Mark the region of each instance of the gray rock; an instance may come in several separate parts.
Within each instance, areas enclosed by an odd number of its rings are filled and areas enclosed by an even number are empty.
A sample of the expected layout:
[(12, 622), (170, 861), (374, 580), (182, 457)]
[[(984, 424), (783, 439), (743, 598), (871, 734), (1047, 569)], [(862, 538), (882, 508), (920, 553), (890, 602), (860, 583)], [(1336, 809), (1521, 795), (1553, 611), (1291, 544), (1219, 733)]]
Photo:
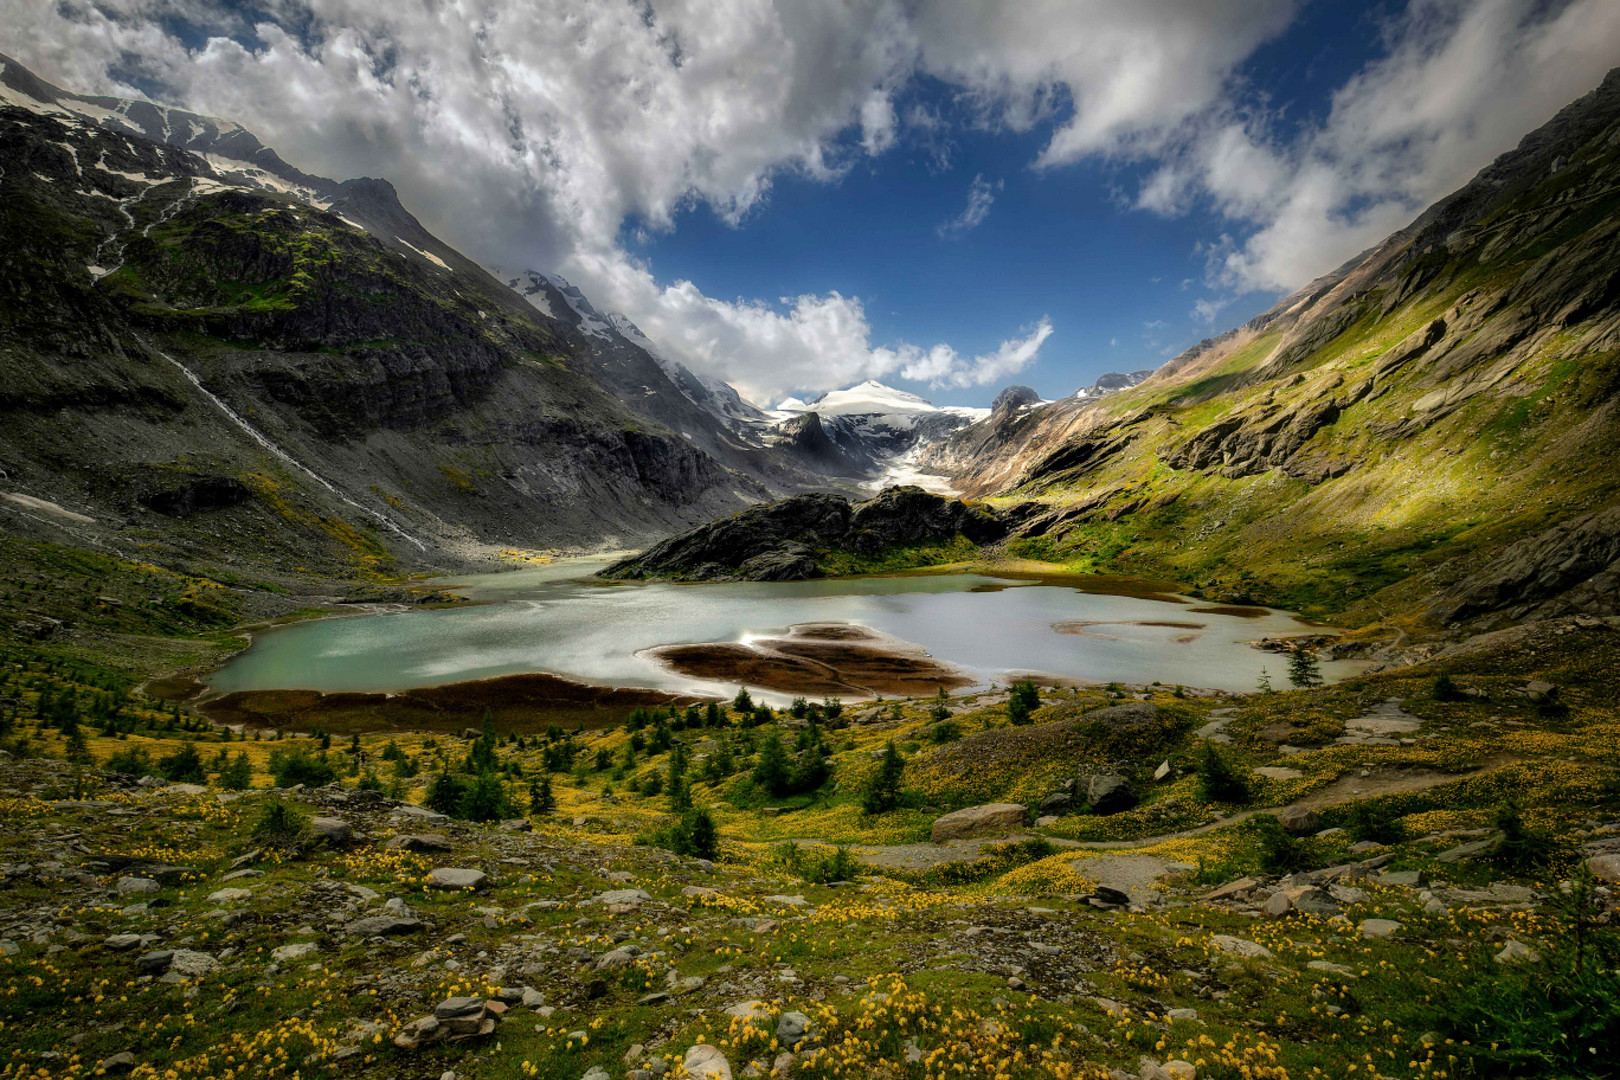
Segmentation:
[(385, 850), (401, 850), (420, 853), (438, 853), (451, 851), (451, 844), (448, 838), (441, 834), (428, 834), (401, 834), (391, 837), (384, 845)]
[(1038, 813), (1039, 817), (1059, 817), (1069, 813), (1073, 810), (1074, 800), (1071, 794), (1063, 792), (1056, 792), (1045, 797), (1040, 804)]
[(965, 808), (943, 815), (932, 824), (931, 840), (937, 844), (951, 839), (1002, 834), (1024, 828), (1028, 820), (1028, 811), (1023, 805), (1007, 803), (995, 803)]
[(1244, 958), (1257, 959), (1273, 959), (1274, 955), (1272, 951), (1256, 942), (1227, 935), (1211, 935), (1210, 944), (1219, 951)]
[(344, 930), (346, 934), (365, 936), (392, 936), (416, 932), (422, 929), (424, 924), (418, 919), (411, 917), (385, 916), (372, 916), (351, 921), (344, 925)]
[(811, 1026), (811, 1019), (802, 1012), (793, 1011), (783, 1013), (778, 1020), (775, 1033), (777, 1040), (783, 1045), (793, 1049), (806, 1036)]
[(251, 890), (233, 887), (218, 890), (208, 896), (208, 901), (212, 903), (220, 903), (240, 901), (251, 899), (253, 895)]
[(147, 895), (159, 893), (162, 887), (159, 882), (150, 878), (131, 876), (124, 876), (119, 878), (116, 884), (117, 892), (121, 895)]
[(1262, 914), (1268, 919), (1278, 919), (1286, 917), (1293, 910), (1294, 904), (1286, 891), (1279, 889), (1269, 898), (1262, 907)]
[(1460, 845), (1435, 855), (1435, 861), (1448, 864), (1485, 857), (1493, 851), (1499, 841), (1499, 837), (1494, 836)]
[(345, 844), (351, 839), (353, 832), (352, 826), (346, 821), (335, 817), (316, 816), (311, 821), (311, 835), (314, 840), (334, 845)]
[(717, 1048), (708, 1044), (697, 1044), (687, 1050), (683, 1059), (683, 1065), (688, 1076), (696, 1080), (734, 1080), (729, 1062)]
[(1612, 885), (1620, 884), (1620, 854), (1600, 854), (1586, 860), (1586, 866), (1595, 879)]
[(141, 935), (130, 933), (110, 935), (104, 942), (106, 947), (115, 951), (127, 951), (141, 945), (142, 939)]
[(305, 957), (319, 952), (319, 945), (314, 942), (299, 942), (278, 947), (272, 950), (271, 955), (272, 960), (278, 963), (283, 963)]
[(652, 896), (639, 888), (625, 888), (627, 889), (608, 890), (599, 894), (594, 898), (596, 902), (606, 905), (638, 905), (652, 900)]
[(108, 1075), (124, 1075), (134, 1070), (136, 1064), (136, 1060), (133, 1054), (127, 1050), (113, 1055), (102, 1061), (98, 1067), (98, 1072)]
[(1093, 775), (1088, 780), (1086, 790), (1086, 801), (1094, 813), (1108, 815), (1131, 809), (1137, 802), (1137, 796), (1128, 779), (1118, 775)]
[(457, 890), (481, 891), (488, 888), (490, 884), (488, 876), (481, 870), (466, 868), (441, 868), (430, 871), (428, 883), (430, 888), (448, 891)]
[(1395, 920), (1381, 919), (1366, 919), (1360, 924), (1359, 929), (1363, 937), (1373, 939), (1387, 938), (1402, 928), (1403, 924)]
[(1287, 831), (1296, 835), (1304, 835), (1316, 833), (1321, 827), (1321, 816), (1314, 810), (1300, 806), (1294, 805), (1286, 807), (1278, 813), (1278, 820)]
[(1524, 943), (1514, 939), (1509, 939), (1504, 946), (1493, 958), (1496, 963), (1507, 964), (1523, 962), (1528, 963), (1535, 963), (1540, 961), (1541, 957), (1537, 951)]

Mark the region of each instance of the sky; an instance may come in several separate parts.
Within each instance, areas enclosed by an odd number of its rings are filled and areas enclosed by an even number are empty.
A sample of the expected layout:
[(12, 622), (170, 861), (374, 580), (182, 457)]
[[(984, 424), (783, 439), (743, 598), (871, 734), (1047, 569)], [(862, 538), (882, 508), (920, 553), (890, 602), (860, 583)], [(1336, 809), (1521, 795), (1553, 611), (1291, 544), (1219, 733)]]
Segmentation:
[(624, 311), (668, 354), (766, 404), (876, 378), (949, 404), (982, 404), (1011, 382), (1061, 397), (1107, 372), (1153, 368), (1192, 343), (1235, 326), (1395, 231), (1620, 65), (1620, 3), (1609, 0), (1020, 0), (259, 0), (0, 0), (0, 49), (70, 90), (138, 96), (242, 122), (295, 166), (325, 177), (386, 176), (429, 229), (485, 265), (561, 273), (602, 309)]

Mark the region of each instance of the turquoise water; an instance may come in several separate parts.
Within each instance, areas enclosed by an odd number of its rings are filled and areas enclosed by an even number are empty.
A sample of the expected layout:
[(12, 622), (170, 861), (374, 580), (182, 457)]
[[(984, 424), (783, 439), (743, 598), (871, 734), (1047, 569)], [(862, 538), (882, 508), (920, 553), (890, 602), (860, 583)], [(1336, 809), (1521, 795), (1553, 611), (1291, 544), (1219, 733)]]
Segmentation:
[[(1082, 591), (1068, 585), (1007, 580), (975, 574), (877, 577), (785, 583), (645, 584), (605, 583), (589, 578), (606, 560), (576, 559), (531, 569), (445, 580), (442, 585), (483, 603), (463, 608), (326, 619), (266, 631), (209, 680), (218, 691), (299, 687), (328, 691), (384, 691), (519, 673), (548, 672), (595, 684), (729, 693), (736, 689), (667, 672), (641, 652), (665, 644), (747, 640), (777, 634), (800, 622), (857, 623), (925, 648), (933, 657), (963, 668), (982, 682), (1005, 681), (1006, 673), (1032, 671), (1103, 682), (1152, 682), (1237, 690), (1253, 690), (1263, 665), (1283, 685), (1284, 659), (1243, 644), (1261, 637), (1304, 632), (1309, 628), (1285, 612), (1269, 611), (1260, 619), (1196, 613), (1176, 602)], [(1058, 633), (1054, 623), (1093, 622), (1082, 635)], [(1328, 679), (1352, 673), (1353, 664), (1323, 664)], [(1202, 629), (1139, 625), (1156, 621), (1202, 624)]]

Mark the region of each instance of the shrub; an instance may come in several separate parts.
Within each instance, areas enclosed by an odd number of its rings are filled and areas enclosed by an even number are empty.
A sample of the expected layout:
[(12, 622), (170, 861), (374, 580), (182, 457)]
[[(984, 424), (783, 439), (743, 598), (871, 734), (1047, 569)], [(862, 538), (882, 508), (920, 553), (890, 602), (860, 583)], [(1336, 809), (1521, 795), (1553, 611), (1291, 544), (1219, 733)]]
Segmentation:
[(107, 771), (129, 776), (142, 777), (155, 774), (156, 770), (144, 746), (135, 746), (116, 751), (110, 756), (105, 765)]
[(679, 819), (654, 832), (637, 836), (636, 843), (646, 846), (660, 847), (683, 856), (713, 860), (719, 857), (719, 837), (711, 815), (705, 808), (692, 808), (684, 812)]
[(206, 783), (206, 774), (203, 760), (194, 742), (187, 740), (174, 753), (159, 759), (156, 765), (164, 778), (172, 782), (202, 784)]
[(263, 800), (250, 832), (254, 841), (263, 846), (293, 854), (301, 852), (308, 843), (311, 835), (310, 815), (307, 811), (281, 798), (274, 797)]
[(1356, 840), (1388, 845), (1397, 843), (1405, 838), (1405, 831), (1394, 808), (1390, 805), (1371, 800), (1358, 800), (1350, 805), (1344, 821), (1344, 826)]
[(1308, 868), (1312, 854), (1310, 846), (1306, 841), (1289, 833), (1276, 818), (1266, 814), (1258, 814), (1247, 823), (1247, 829), (1255, 835), (1262, 869), (1271, 874), (1287, 874)]
[(440, 813), (454, 815), (458, 813), (464, 799), (466, 783), (460, 778), (452, 775), (446, 770), (442, 770), (429, 784), (422, 804), (428, 808)]
[(289, 749), (274, 751), (270, 757), (269, 770), (275, 780), (275, 786), (285, 788), (300, 785), (316, 787), (331, 783), (337, 778), (336, 770), (328, 761), (325, 753), (313, 754), (305, 747), (294, 747)]
[(959, 740), (962, 736), (960, 724), (953, 720), (947, 719), (932, 725), (926, 730), (930, 741), (936, 744), (948, 743)]
[(891, 811), (898, 806), (904, 767), (904, 761), (892, 740), (887, 745), (878, 768), (869, 780), (862, 796), (862, 808), (868, 814), (877, 814)]
[(1198, 768), (1199, 774), (1199, 796), (1202, 801), (1241, 804), (1249, 801), (1251, 793), (1245, 778), (1238, 773), (1216, 749), (1214, 742), (1206, 741)]
[(1012, 684), (1007, 707), (1009, 720), (1012, 724), (1022, 726), (1032, 722), (1034, 710), (1040, 706), (1039, 692), (1031, 680), (1023, 680)]
[(1508, 797), (1494, 814), (1494, 824), (1502, 835), (1492, 854), (1492, 859), (1507, 868), (1521, 871), (1545, 865), (1551, 861), (1555, 853), (1554, 839), (1544, 831), (1530, 828), (1524, 820), (1519, 801), (1514, 797)]
[(235, 757), (221, 767), (217, 775), (218, 784), (222, 789), (233, 791), (248, 789), (252, 784), (252, 772), (251, 765), (245, 752), (239, 752)]
[(1430, 697), (1436, 701), (1452, 701), (1460, 699), (1462, 695), (1456, 684), (1449, 674), (1442, 672), (1434, 677), (1430, 685)]
[(465, 788), (462, 799), (455, 816), (465, 820), (480, 822), (497, 821), (511, 817), (513, 813), (512, 803), (504, 781), (498, 773), (488, 771), (478, 774)]

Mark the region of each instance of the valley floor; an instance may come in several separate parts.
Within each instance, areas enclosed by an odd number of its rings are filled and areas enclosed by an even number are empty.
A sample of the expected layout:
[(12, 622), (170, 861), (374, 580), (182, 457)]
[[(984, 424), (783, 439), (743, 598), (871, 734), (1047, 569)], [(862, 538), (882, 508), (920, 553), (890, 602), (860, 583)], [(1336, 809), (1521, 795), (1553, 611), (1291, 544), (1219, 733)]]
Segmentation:
[[(1043, 690), (1028, 724), (1011, 724), (1006, 691), (764, 712), (747, 706), (639, 711), (612, 729), (514, 728), (484, 740), (415, 731), (324, 737), (227, 738), (186, 711), (134, 692), (86, 660), (13, 649), (1, 678), (0, 811), (15, 826), (0, 837), (0, 1077), (498, 1076), (644, 1080), (665, 1075), (848, 1077), (1391, 1077), (1612, 1076), (1620, 1019), (1615, 877), (1620, 877), (1620, 633), (1610, 621), (1580, 618), (1514, 631), (1430, 662), (1318, 689), (1196, 699), (1166, 684)], [(451, 818), (422, 806), (477, 753), (493, 753), (498, 802)], [(946, 811), (989, 804), (1018, 811), (989, 833), (931, 842)], [(905, 762), (890, 811), (862, 810), (888, 746)], [(716, 849), (692, 846), (672, 783), (718, 826)], [(1106, 805), (1097, 778), (1123, 780), (1132, 798)], [(781, 754), (780, 790), (762, 764)], [(800, 776), (819, 754), (823, 782)]]

